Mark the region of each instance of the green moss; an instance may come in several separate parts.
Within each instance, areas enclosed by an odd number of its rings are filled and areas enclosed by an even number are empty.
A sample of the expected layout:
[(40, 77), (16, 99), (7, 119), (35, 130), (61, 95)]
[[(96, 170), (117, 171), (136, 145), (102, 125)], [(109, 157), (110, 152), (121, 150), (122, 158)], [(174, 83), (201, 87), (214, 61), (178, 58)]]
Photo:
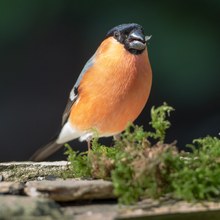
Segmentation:
[[(69, 173), (75, 177), (99, 178), (112, 180), (114, 188), (115, 195), (119, 198), (119, 202), (125, 204), (131, 204), (143, 198), (159, 198), (166, 195), (176, 198), (184, 199), (189, 201), (215, 198), (220, 196), (220, 140), (216, 137), (207, 137), (194, 140), (193, 144), (189, 145), (192, 153), (178, 152), (175, 143), (164, 143), (167, 130), (171, 125), (167, 118), (173, 109), (165, 103), (157, 108), (153, 107), (151, 111), (151, 124), (153, 131), (144, 131), (143, 127), (138, 126), (131, 124), (121, 135), (120, 140), (116, 140), (114, 145), (110, 147), (102, 145), (98, 142), (98, 138), (95, 138), (92, 143), (92, 150), (88, 153), (79, 153), (74, 151), (67, 145), (67, 151), (68, 159), (71, 163)], [(153, 144), (148, 140), (153, 140), (157, 144)]]
[(170, 175), (170, 181), (171, 185), (176, 197), (188, 200), (188, 201), (195, 200), (201, 200), (215, 198), (220, 196), (220, 139), (216, 137), (207, 136), (207, 137), (194, 140), (192, 145), (188, 146), (192, 149), (192, 153), (184, 154), (184, 157), (180, 158), (181, 162), (181, 166), (175, 172)]
[(68, 156), (67, 160), (72, 163), (70, 163), (68, 171), (65, 172), (64, 175), (65, 178), (76, 177), (88, 177), (90, 176), (90, 172), (89, 159), (85, 153), (84, 152), (80, 153), (75, 151), (67, 144), (65, 146), (67, 149), (65, 153)]

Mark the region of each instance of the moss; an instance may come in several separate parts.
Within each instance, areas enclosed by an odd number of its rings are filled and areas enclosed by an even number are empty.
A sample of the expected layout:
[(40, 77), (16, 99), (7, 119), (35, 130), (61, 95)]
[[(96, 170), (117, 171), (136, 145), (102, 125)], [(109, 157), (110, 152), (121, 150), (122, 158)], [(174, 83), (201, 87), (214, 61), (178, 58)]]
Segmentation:
[(215, 198), (220, 196), (220, 140), (216, 137), (207, 137), (194, 140), (193, 144), (189, 145), (191, 153), (181, 152), (177, 151), (176, 143), (165, 143), (166, 131), (171, 125), (167, 118), (174, 109), (165, 103), (157, 108), (153, 107), (151, 111), (151, 120), (150, 124), (153, 131), (144, 131), (143, 127), (131, 124), (111, 148), (100, 144), (97, 137), (92, 141), (92, 150), (88, 153), (80, 153), (73, 151), (68, 145), (66, 154), (71, 165), (68, 174), (74, 177), (99, 178), (112, 180), (114, 188), (115, 195), (119, 198), (119, 202), (125, 204), (131, 204), (143, 198), (159, 198), (163, 196), (168, 195), (174, 198), (183, 199), (190, 201)]
[(192, 153), (185, 153), (182, 158), (178, 158), (180, 165), (177, 170), (170, 175), (170, 181), (172, 189), (175, 193), (175, 196), (189, 201), (196, 200), (200, 200), (216, 198), (220, 198), (220, 139), (216, 137), (207, 136), (207, 137), (194, 140), (192, 145), (187, 145), (192, 149)]

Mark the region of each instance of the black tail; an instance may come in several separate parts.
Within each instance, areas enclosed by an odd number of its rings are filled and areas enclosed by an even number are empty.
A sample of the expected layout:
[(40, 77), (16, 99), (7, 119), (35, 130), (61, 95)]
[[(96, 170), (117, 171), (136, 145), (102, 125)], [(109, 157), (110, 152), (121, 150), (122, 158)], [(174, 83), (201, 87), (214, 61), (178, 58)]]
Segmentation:
[(56, 141), (57, 137), (56, 137), (45, 146), (37, 150), (29, 159), (31, 161), (42, 161), (44, 160), (54, 153), (58, 150), (64, 145), (62, 144), (57, 144)]

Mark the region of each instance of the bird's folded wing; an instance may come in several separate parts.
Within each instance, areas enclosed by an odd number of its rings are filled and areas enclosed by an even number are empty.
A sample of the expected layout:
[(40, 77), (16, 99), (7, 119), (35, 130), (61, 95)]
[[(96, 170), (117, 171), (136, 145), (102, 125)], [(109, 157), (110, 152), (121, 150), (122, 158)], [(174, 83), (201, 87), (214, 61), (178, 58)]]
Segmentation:
[(80, 84), (81, 80), (83, 76), (87, 71), (87, 70), (93, 66), (95, 57), (96, 54), (94, 54), (87, 62), (81, 72), (75, 84), (70, 93), (68, 101), (63, 114), (62, 119), (62, 127), (65, 124), (68, 119), (73, 103), (74, 104), (77, 99), (78, 95), (78, 88)]

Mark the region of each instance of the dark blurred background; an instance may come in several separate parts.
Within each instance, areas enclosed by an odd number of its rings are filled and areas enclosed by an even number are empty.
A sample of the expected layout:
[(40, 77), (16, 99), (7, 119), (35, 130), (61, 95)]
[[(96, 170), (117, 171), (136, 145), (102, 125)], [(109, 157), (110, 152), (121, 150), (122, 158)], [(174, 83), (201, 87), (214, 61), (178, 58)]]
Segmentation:
[[(96, 50), (106, 33), (112, 27), (122, 23), (134, 22), (142, 25), (147, 35), (152, 35), (148, 48), (154, 76), (153, 81), (153, 86), (148, 104), (136, 122), (148, 128), (149, 114), (150, 108), (154, 105), (158, 106), (165, 101), (176, 109), (171, 118), (172, 126), (168, 133), (167, 141), (178, 140), (178, 146), (183, 147), (193, 139), (209, 134), (217, 136), (220, 131), (220, 43), (220, 1), (216, 0), (166, 1), (86, 1), (82, 0), (78, 1), (51, 0), (43, 1), (13, 1), (1, 0), (0, 5), (0, 105), (0, 161), (25, 160), (37, 149), (48, 141), (59, 129), (61, 121), (61, 116), (67, 100), (68, 95), (81, 70), (85, 63)], [(75, 141), (71, 143), (72, 147), (86, 149), (86, 144)], [(51, 158), (58, 159), (63, 158), (63, 149)]]

